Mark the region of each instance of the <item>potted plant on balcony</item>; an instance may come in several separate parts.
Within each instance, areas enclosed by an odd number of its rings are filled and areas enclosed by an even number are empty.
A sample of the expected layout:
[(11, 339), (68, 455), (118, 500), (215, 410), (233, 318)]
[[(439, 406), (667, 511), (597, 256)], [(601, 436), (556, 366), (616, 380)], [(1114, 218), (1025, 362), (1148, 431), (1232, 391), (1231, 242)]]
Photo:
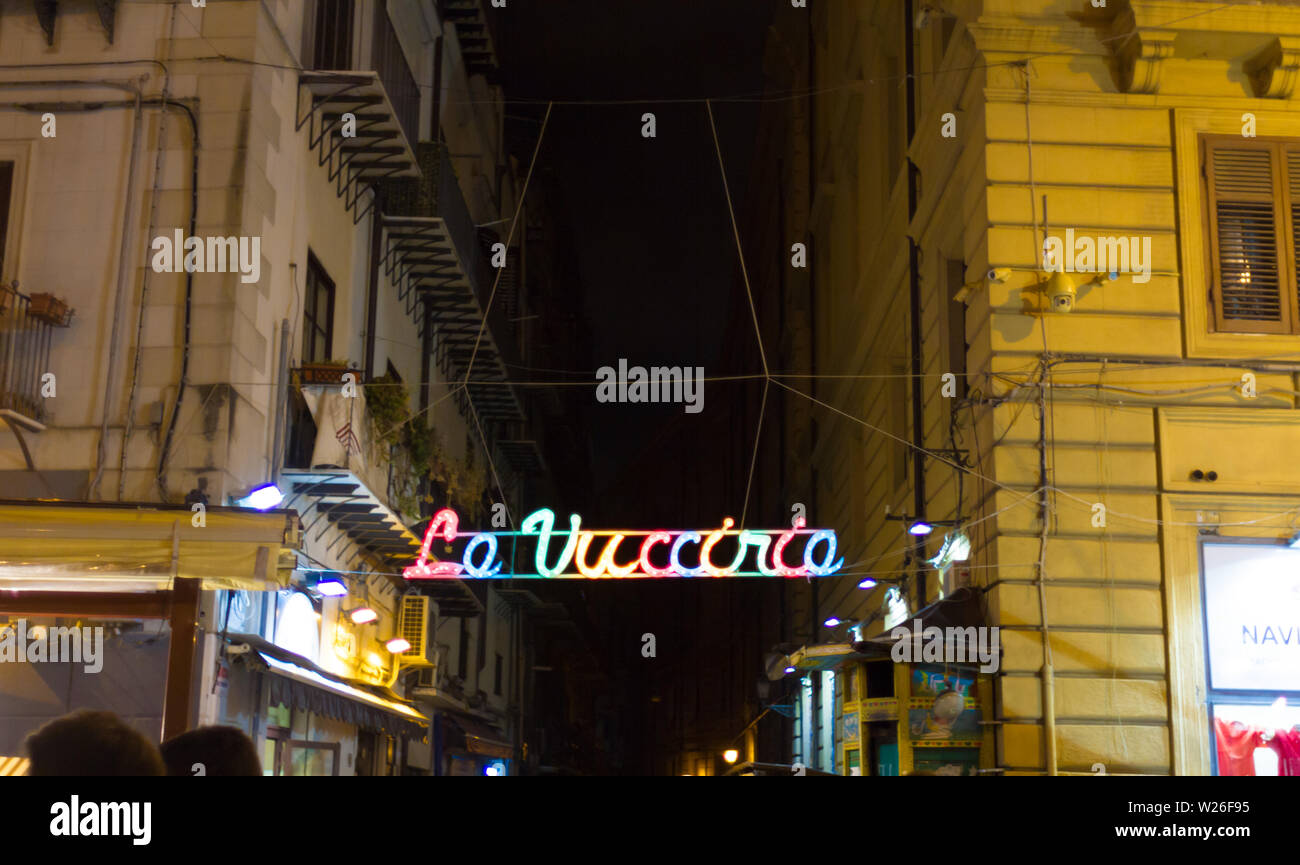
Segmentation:
[(409, 519), (417, 522), (421, 515), (420, 494), (422, 483), (430, 474), (434, 435), (423, 414), (413, 414), (409, 408), (409, 394), (405, 385), (395, 377), (387, 373), (367, 383), (365, 391), (368, 415), (374, 441), (387, 450), (390, 468), (389, 497), (395, 509)]
[(342, 377), (345, 373), (350, 372), (356, 374), (359, 380), (359, 370), (351, 366), (347, 359), (330, 359), (322, 361), (303, 362), (295, 372), (299, 385), (328, 385), (339, 386), (343, 384)]
[(48, 293), (35, 293), (30, 297), (29, 306), (29, 315), (57, 327), (67, 327), (74, 312), (64, 300)]

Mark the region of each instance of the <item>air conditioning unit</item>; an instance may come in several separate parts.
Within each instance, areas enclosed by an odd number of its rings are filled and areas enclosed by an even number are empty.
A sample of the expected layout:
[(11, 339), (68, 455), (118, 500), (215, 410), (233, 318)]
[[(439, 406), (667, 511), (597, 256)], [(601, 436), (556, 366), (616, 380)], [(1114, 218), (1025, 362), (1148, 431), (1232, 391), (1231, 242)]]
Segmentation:
[(430, 597), (417, 593), (407, 593), (400, 598), (396, 635), (403, 638), (410, 644), (410, 649), (398, 657), (407, 665), (421, 665), (432, 664), (426, 655), (430, 613)]

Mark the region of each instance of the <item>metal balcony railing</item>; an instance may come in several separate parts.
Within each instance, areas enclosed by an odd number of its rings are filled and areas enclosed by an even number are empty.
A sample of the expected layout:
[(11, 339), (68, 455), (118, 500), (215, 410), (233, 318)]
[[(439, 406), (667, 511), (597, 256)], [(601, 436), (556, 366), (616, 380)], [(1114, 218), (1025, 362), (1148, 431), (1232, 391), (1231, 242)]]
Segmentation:
[(413, 75), (386, 9), (386, 3), (376, 3), (376, 18), (371, 56), (371, 67), (377, 73), (398, 117), (399, 122), (409, 143), (413, 144), (419, 141), (420, 90)]
[(356, 15), (354, 0), (316, 0), (311, 14), (311, 41), (308, 55), (312, 70), (340, 72), (370, 70), (377, 74), (408, 143), (414, 145), (419, 139), (420, 91), (383, 2), (375, 2), (369, 63), (363, 63), (364, 57), (357, 57), (353, 49)]
[(54, 328), (67, 325), (70, 314), (67, 310), (49, 309), (47, 296), (42, 296), (43, 302), (33, 309), (32, 298), (18, 291), (16, 285), (0, 287), (0, 409), (6, 409), (43, 423), (46, 417), (41, 390), (41, 377), (50, 370), (50, 351)]

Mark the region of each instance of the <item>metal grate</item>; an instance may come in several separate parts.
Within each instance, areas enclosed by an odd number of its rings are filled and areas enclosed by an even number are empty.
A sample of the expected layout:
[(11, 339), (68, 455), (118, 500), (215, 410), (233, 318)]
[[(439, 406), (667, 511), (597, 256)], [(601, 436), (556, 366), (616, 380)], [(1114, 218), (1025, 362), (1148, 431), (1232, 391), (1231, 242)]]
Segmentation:
[(402, 597), (399, 615), (397, 634), (408, 642), (411, 647), (405, 654), (412, 658), (425, 658), (426, 636), (428, 628), (429, 597), (418, 594), (407, 594)]

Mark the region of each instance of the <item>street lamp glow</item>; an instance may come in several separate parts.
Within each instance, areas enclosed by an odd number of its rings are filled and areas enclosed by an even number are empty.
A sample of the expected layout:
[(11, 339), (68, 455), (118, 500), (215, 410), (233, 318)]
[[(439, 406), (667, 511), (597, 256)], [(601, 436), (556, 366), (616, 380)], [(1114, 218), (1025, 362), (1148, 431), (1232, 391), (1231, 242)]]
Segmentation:
[(314, 585), (309, 587), (314, 589), (318, 594), (328, 597), (342, 597), (348, 594), (348, 587), (339, 574), (332, 573), (321, 573)]
[(723, 752), (723, 757), (724, 761), (729, 764), (734, 764), (737, 760), (739, 756), (739, 753), (737, 749), (729, 749)]
[(787, 666), (784, 671), (785, 674), (792, 674), (796, 672), (796, 668), (793, 666)]
[(873, 588), (877, 585), (877, 581), (870, 577), (862, 579), (856, 587), (863, 590), (869, 590)]
[(934, 527), (930, 524), (922, 520), (918, 520), (909, 526), (908, 533), (914, 536), (926, 536), (933, 532)]
[(831, 616), (824, 621), (824, 626), (828, 628), (834, 628), (841, 624), (842, 620), (835, 616)]
[(367, 607), (363, 607), (353, 610), (350, 614), (351, 621), (355, 624), (360, 625), (370, 623), (376, 621), (379, 617), (376, 611)]
[(237, 500), (237, 504), (241, 507), (263, 510), (269, 510), (280, 504), (284, 499), (284, 495), (274, 483), (267, 483), (253, 489), (244, 497)]
[(410, 650), (411, 644), (405, 639), (401, 637), (396, 637), (384, 643), (388, 651), (394, 654), (400, 654)]

